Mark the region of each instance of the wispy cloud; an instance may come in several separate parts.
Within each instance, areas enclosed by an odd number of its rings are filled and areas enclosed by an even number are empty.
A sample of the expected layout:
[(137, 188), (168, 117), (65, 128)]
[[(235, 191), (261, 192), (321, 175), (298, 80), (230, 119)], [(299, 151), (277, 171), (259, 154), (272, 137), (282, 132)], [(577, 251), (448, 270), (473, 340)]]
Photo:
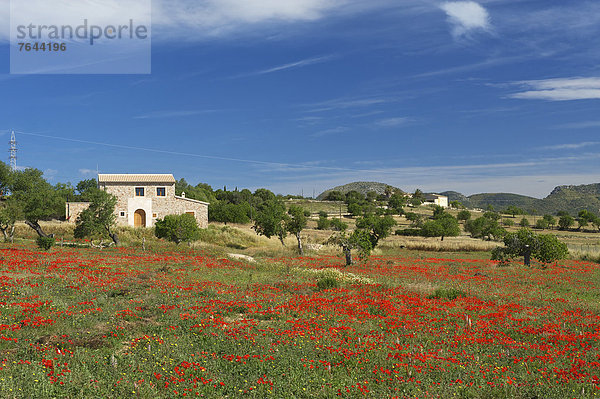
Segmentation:
[(559, 125), (555, 128), (562, 129), (579, 129), (596, 128), (600, 128), (600, 121), (583, 121), (581, 122), (577, 122)]
[(314, 133), (309, 136), (314, 137), (320, 137), (342, 133), (343, 133), (349, 130), (347, 127), (343, 126), (338, 126), (338, 127), (327, 129)]
[(540, 147), (539, 149), (542, 150), (562, 150), (575, 149), (579, 149), (587, 147), (600, 145), (600, 142), (593, 142), (589, 141), (587, 142), (574, 143), (566, 144), (561, 144), (549, 146)]
[(145, 114), (134, 116), (133, 119), (156, 119), (167, 118), (188, 117), (206, 114), (217, 112), (216, 110), (174, 110), (172, 111), (156, 111)]
[(366, 97), (362, 98), (339, 98), (311, 104), (306, 104), (303, 106), (311, 108), (306, 112), (316, 113), (337, 110), (360, 108), (365, 108), (395, 102), (395, 99), (386, 97)]
[(509, 95), (510, 98), (556, 101), (563, 101), (593, 99), (600, 99), (600, 77), (594, 77), (586, 78), (584, 77), (574, 77), (570, 78), (561, 78), (541, 80), (533, 80), (527, 81), (515, 82), (512, 84), (520, 86), (526, 90)]
[(377, 121), (376, 124), (377, 125), (381, 127), (395, 127), (406, 124), (408, 121), (409, 123), (409, 118), (403, 117), (396, 117), (392, 118), (388, 118)]
[(452, 27), (452, 33), (455, 38), (460, 38), (471, 33), (471, 32), (479, 30), (486, 31), (490, 29), (490, 18), (486, 9), (478, 3), (471, 1), (455, 1), (443, 3), (440, 7), (447, 14), (448, 20)]
[(231, 79), (254, 76), (264, 75), (291, 69), (295, 69), (326, 62), (336, 57), (333, 55), (328, 55), (317, 57), (309, 58), (294, 62), (281, 65), (247, 73), (232, 76)]

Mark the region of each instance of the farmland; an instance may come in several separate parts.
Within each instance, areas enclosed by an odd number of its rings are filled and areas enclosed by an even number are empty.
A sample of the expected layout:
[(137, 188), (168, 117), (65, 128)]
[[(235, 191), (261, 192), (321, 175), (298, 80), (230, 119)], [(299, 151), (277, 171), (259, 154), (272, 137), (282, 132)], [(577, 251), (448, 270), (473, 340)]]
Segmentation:
[(483, 254), (399, 251), (394, 255), (373, 256), (367, 263), (344, 268), (342, 259), (332, 255), (259, 257), (254, 263), (234, 260), (208, 249), (166, 246), (144, 251), (137, 247), (99, 250), (56, 247), (46, 254), (26, 244), (0, 246), (0, 318), (0, 389), (5, 397), (104, 397), (109, 398), (232, 397), (467, 397), (471, 398), (596, 397), (600, 392), (600, 265), (571, 259), (545, 268), (527, 268), (517, 263), (501, 268)]

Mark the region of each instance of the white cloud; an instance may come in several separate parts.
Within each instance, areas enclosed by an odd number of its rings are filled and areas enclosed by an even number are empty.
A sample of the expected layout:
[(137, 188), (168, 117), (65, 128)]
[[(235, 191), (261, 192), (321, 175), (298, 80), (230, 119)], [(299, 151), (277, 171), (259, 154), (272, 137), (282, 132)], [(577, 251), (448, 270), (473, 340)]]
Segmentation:
[(409, 120), (408, 118), (404, 117), (395, 117), (393, 118), (389, 118), (380, 120), (376, 122), (377, 125), (381, 127), (395, 127), (406, 124)]
[(563, 78), (515, 82), (514, 84), (522, 87), (526, 90), (508, 96), (512, 98), (523, 99), (535, 99), (553, 101), (563, 101), (589, 99), (600, 99), (600, 77), (594, 77), (588, 78), (580, 77), (574, 77), (570, 78)]
[(585, 121), (581, 122), (577, 122), (560, 125), (555, 128), (564, 129), (579, 129), (596, 128), (600, 128), (600, 121)]
[(98, 173), (97, 172), (96, 170), (88, 169), (82, 168), (84, 169), (79, 169), (79, 173), (84, 176), (94, 176)]
[(560, 144), (556, 145), (540, 147), (540, 150), (561, 150), (578, 149), (587, 147), (592, 146), (600, 145), (600, 142), (582, 142), (580, 143)]
[(490, 18), (486, 9), (478, 3), (471, 1), (456, 1), (454, 2), (447, 2), (441, 5), (441, 9), (447, 13), (449, 23), (452, 25), (452, 33), (454, 37), (458, 38), (468, 34), (472, 31), (477, 30), (490, 30)]

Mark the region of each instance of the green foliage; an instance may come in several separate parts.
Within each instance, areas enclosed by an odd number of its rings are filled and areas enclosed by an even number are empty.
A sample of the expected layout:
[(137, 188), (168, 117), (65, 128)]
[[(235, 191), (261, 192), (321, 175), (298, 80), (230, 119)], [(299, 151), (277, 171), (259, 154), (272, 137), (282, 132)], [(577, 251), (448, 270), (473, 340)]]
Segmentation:
[(524, 217), (520, 220), (519, 225), (522, 227), (527, 227), (529, 226), (529, 222), (527, 218), (525, 217)]
[(561, 242), (553, 235), (538, 235), (525, 227), (517, 232), (507, 234), (504, 238), (505, 248), (498, 247), (492, 251), (492, 260), (506, 261), (519, 256), (527, 257), (530, 256), (542, 263), (548, 263), (563, 259), (568, 255), (567, 245)]
[(331, 221), (326, 217), (320, 216), (317, 222), (317, 229), (320, 230), (325, 230), (329, 229), (331, 225)]
[(24, 169), (26, 170), (12, 172), (11, 184), (10, 191), (21, 207), (25, 220), (33, 224), (37, 224), (40, 220), (49, 220), (53, 218), (59, 218), (64, 216), (65, 200), (58, 195), (54, 187), (47, 182), (43, 177), (43, 172), (37, 169)]
[(98, 183), (96, 179), (87, 179), (79, 182), (77, 184), (75, 188), (76, 190), (79, 194), (79, 200), (85, 202), (89, 201), (87, 194), (88, 192), (98, 188)]
[(115, 207), (117, 202), (117, 197), (97, 188), (89, 188), (85, 191), (87, 199), (90, 203), (89, 207), (83, 210), (77, 218), (74, 233), (75, 238), (83, 238), (87, 237), (94, 238), (110, 237), (116, 245), (119, 241), (113, 230), (116, 223)]
[(347, 199), (346, 198), (345, 194), (339, 191), (331, 191), (327, 193), (327, 194), (323, 199), (326, 201), (344, 201)]
[(459, 224), (457, 219), (451, 215), (444, 212), (437, 215), (437, 217), (433, 220), (428, 221), (424, 223), (421, 229), (421, 235), (427, 237), (441, 237), (441, 240), (448, 236), (452, 237), (460, 235), (460, 229)]
[(298, 244), (298, 248), (300, 255), (303, 255), (303, 250), (300, 233), (306, 228), (308, 221), (307, 213), (304, 209), (299, 206), (295, 205), (291, 205), (288, 210), (289, 217), (285, 220), (285, 228), (287, 232), (293, 235), (297, 238)]
[(330, 225), (332, 229), (332, 230), (339, 231), (343, 231), (347, 230), (348, 226), (349, 225), (339, 219), (331, 219), (330, 221)]
[(546, 214), (546, 215), (543, 216), (543, 220), (546, 222), (549, 227), (553, 227), (557, 222), (555, 218), (551, 215)]
[(504, 219), (502, 222), (502, 224), (508, 227), (513, 226), (514, 226), (515, 223), (514, 220), (510, 219)]
[(517, 215), (523, 215), (525, 214), (524, 210), (516, 206), (512, 205), (509, 205), (503, 213), (512, 215), (514, 217)]
[(426, 297), (429, 299), (442, 299), (450, 301), (454, 300), (460, 297), (467, 297), (467, 294), (462, 291), (452, 287), (450, 288), (439, 288), (432, 294)]
[(195, 186), (190, 185), (186, 180), (182, 178), (175, 183), (175, 189), (176, 195), (180, 196), (184, 191), (186, 198), (189, 198), (201, 201), (212, 203), (217, 201), (216, 197), (211, 186), (207, 184), (200, 183)]
[(390, 234), (392, 229), (396, 224), (395, 220), (390, 215), (380, 216), (370, 214), (356, 220), (356, 226), (358, 230), (362, 230), (368, 233), (372, 248), (375, 248), (380, 240), (386, 238)]
[(10, 188), (11, 187), (12, 177), (12, 172), (9, 166), (3, 162), (1, 160), (0, 163), (0, 196), (1, 196), (5, 195)]
[(413, 212), (409, 212), (405, 214), (406, 219), (411, 222), (411, 227), (417, 228), (421, 228), (422, 227), (424, 222), (423, 217), (422, 215)]
[(14, 234), (15, 226), (16, 221), (21, 217), (21, 209), (13, 198), (9, 198), (9, 199), (0, 204), (0, 228), (6, 241), (13, 238)]
[(540, 229), (546, 229), (548, 228), (548, 224), (547, 220), (543, 219), (539, 219), (536, 221), (535, 228)]
[(402, 215), (404, 212), (403, 208), (406, 204), (407, 200), (407, 198), (404, 194), (397, 192), (396, 192), (389, 198), (388, 203), (388, 207), (394, 210), (398, 215)]
[(322, 277), (324, 278), (320, 278), (317, 282), (317, 286), (319, 290), (326, 290), (330, 289), (339, 288), (340, 285), (338, 280), (336, 278), (332, 277)]
[(165, 219), (157, 220), (155, 224), (155, 235), (159, 238), (163, 238), (178, 244), (185, 241), (190, 242), (198, 239), (200, 235), (200, 230), (197, 224), (197, 222), (194, 216), (189, 214), (182, 214), (180, 215), (168, 215), (163, 218)]
[(471, 219), (471, 212), (465, 209), (460, 211), (459, 211), (457, 215), (457, 219), (460, 221), (464, 221), (465, 222)]
[(232, 223), (245, 224), (250, 222), (250, 215), (252, 210), (250, 204), (246, 202), (243, 202), (239, 204), (230, 203), (222, 201), (218, 201), (209, 204), (209, 217), (210, 221), (213, 221), (225, 223)]
[(558, 226), (560, 230), (567, 230), (572, 226), (573, 226), (575, 222), (574, 218), (567, 214), (568, 215), (564, 215), (560, 216), (558, 223)]
[(371, 243), (371, 238), (368, 232), (364, 230), (356, 230), (349, 234), (343, 232), (337, 233), (331, 236), (327, 242), (328, 244), (340, 246), (342, 249), (346, 258), (346, 266), (352, 264), (352, 258), (351, 251), (354, 249), (358, 250), (359, 259), (362, 261), (366, 261), (370, 256), (373, 247)]
[(55, 239), (52, 237), (47, 237), (39, 236), (36, 240), (36, 242), (39, 248), (45, 251), (48, 251), (55, 243)]
[(497, 240), (503, 237), (507, 232), (499, 225), (498, 220), (490, 217), (483, 216), (476, 219), (467, 221), (465, 225), (465, 231), (469, 232), (473, 238), (480, 238), (490, 240)]
[(274, 198), (266, 201), (259, 206), (255, 216), (253, 229), (260, 235), (266, 236), (268, 238), (275, 236), (281, 241), (282, 245), (284, 245), (284, 240), (287, 235), (286, 222), (288, 218), (285, 205), (281, 200)]

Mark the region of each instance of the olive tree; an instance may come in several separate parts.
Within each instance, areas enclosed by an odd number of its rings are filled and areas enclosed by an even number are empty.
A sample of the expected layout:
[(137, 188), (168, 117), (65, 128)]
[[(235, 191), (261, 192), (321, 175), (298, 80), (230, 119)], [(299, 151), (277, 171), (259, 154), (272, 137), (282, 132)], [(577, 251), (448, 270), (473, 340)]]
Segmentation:
[(568, 250), (566, 245), (558, 240), (555, 235), (547, 234), (537, 234), (528, 229), (524, 228), (517, 232), (507, 234), (504, 238), (505, 247), (498, 247), (492, 251), (492, 260), (508, 261), (517, 256), (523, 256), (525, 265), (530, 267), (531, 257), (544, 264), (550, 263), (565, 258), (568, 254)]
[(116, 221), (115, 208), (117, 201), (117, 197), (103, 190), (96, 188), (91, 188), (85, 191), (87, 198), (90, 203), (89, 207), (83, 210), (77, 218), (74, 233), (75, 238), (91, 237), (92, 238), (108, 236), (112, 240), (115, 245), (119, 245), (119, 241), (118, 236), (115, 230)]

